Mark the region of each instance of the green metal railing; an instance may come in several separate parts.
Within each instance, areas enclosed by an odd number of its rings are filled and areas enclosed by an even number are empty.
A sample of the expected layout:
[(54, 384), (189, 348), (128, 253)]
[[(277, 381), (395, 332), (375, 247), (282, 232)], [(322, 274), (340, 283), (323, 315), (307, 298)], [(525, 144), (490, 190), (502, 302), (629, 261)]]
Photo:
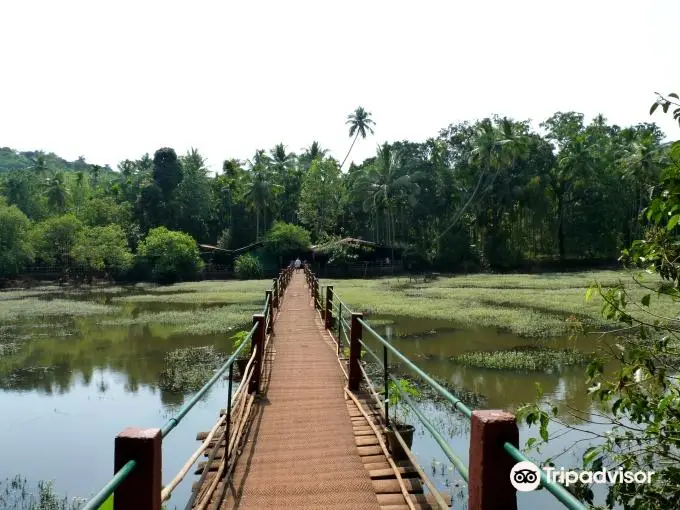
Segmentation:
[[(211, 378), (179, 411), (175, 416), (169, 419), (161, 429), (160, 433), (162, 439), (168, 435), (226, 372), (229, 371), (229, 402), (231, 402), (231, 388), (233, 365), (236, 360), (243, 352), (247, 348), (251, 346), (252, 339), (260, 324), (255, 323), (241, 344), (231, 355), (228, 359), (214, 374)], [(117, 471), (109, 482), (84, 506), (82, 510), (96, 510), (113, 498), (116, 490), (127, 478), (133, 471), (137, 465), (136, 460), (129, 460), (122, 468)], [(266, 335), (270, 325), (270, 309), (272, 305), (272, 300), (268, 291), (262, 313), (265, 318), (264, 327)], [(284, 270), (274, 284), (274, 291), (282, 294), (289, 276)], [(288, 275), (284, 280), (284, 273)]]
[[(444, 438), (418, 406), (402, 388), (395, 377), (388, 373), (387, 360), (387, 351), (395, 356), (433, 388), (459, 412), (470, 419), (472, 415), (472, 410), (411, 361), (378, 333), (363, 319), (359, 317), (358, 321), (363, 330), (367, 332), (383, 346), (383, 359), (360, 338), (359, 342), (363, 350), (372, 356), (377, 363), (385, 372), (385, 389), (383, 395), (385, 399), (385, 411), (387, 415), (387, 379), (391, 380), (402, 398), (413, 411), (423, 425), (431, 434), (444, 453), (464, 479), (468, 481), (469, 476), (467, 468), (461, 460), (452, 450)], [(541, 485), (569, 510), (588, 510), (585, 506), (561, 485), (549, 480), (543, 470), (539, 469)], [(342, 312), (344, 307), (347, 317), (351, 316), (352, 311), (341, 299), (335, 291), (333, 295), (334, 306), (333, 313), (338, 310), (338, 340), (342, 333), (349, 344), (348, 334), (351, 330), (351, 324), (344, 319)], [(503, 446), (505, 452), (514, 460), (518, 462), (527, 461), (538, 465), (510, 443), (506, 441)], [(316, 278), (313, 274), (308, 279), (309, 283), (313, 285)], [(389, 424), (389, 417), (386, 416), (386, 423)], [(366, 383), (372, 384), (370, 380)]]
[(135, 460), (130, 460), (118, 471), (114, 475), (112, 479), (85, 505), (82, 510), (96, 510), (110, 498), (118, 487), (134, 469), (137, 464)]

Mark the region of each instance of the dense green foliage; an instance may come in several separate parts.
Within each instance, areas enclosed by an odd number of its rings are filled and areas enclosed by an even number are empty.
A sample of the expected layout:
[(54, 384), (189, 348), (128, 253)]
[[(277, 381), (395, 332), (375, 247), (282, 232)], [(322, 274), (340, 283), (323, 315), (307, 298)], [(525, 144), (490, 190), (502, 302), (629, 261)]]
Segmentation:
[(234, 266), (235, 275), (241, 279), (255, 279), (263, 277), (263, 269), (260, 260), (252, 254), (247, 253), (239, 256), (236, 260)]
[[(52, 155), (21, 156), (12, 151), (3, 152), (12, 162), (0, 176), (0, 190), (9, 205), (16, 205), (32, 222), (55, 221), (61, 227), (120, 225), (132, 251), (150, 230), (161, 227), (190, 234), (197, 242), (234, 250), (262, 239), (279, 220), (309, 229), (313, 243), (335, 236), (353, 236), (406, 249), (407, 263), (430, 264), (442, 270), (513, 267), (543, 261), (563, 262), (576, 259), (612, 259), (641, 234), (640, 212), (648, 205), (660, 172), (668, 163), (668, 148), (659, 129), (652, 123), (626, 127), (611, 125), (600, 115), (588, 123), (579, 112), (558, 112), (534, 129), (529, 122), (496, 117), (450, 125), (425, 142), (401, 141), (380, 145), (375, 156), (345, 170), (315, 141), (298, 155), (280, 143), (268, 151), (259, 149), (250, 161), (226, 160), (215, 177), (208, 174), (204, 159), (195, 149), (180, 157), (169, 147), (119, 164), (117, 173), (80, 161), (68, 165)], [(373, 132), (374, 123), (368, 111), (358, 107), (347, 119), (353, 142)], [(36, 262), (70, 263), (62, 256), (67, 246), (48, 248), (49, 241), (33, 236)]]
[(158, 227), (149, 231), (148, 236), (138, 245), (138, 255), (152, 272), (153, 278), (160, 281), (167, 282), (184, 279), (194, 279), (203, 268), (203, 263), (200, 257), (196, 241), (190, 236), (182, 232), (171, 231), (164, 227)]
[(0, 274), (14, 275), (20, 272), (25, 265), (32, 260), (33, 254), (32, 246), (29, 240), (30, 220), (15, 206), (6, 206), (0, 200)]
[[(620, 322), (622, 335), (613, 349), (604, 349), (600, 356), (588, 366), (587, 373), (590, 394), (603, 410), (596, 414), (596, 421), (607, 428), (606, 433), (588, 432), (579, 441), (590, 440), (590, 445), (582, 455), (582, 468), (595, 471), (604, 467), (610, 470), (620, 467), (627, 471), (651, 471), (655, 473), (650, 484), (639, 484), (618, 482), (610, 484), (605, 502), (595, 502), (606, 508), (643, 509), (659, 509), (676, 508), (680, 489), (680, 387), (677, 375), (680, 370), (680, 329), (677, 317), (677, 301), (680, 296), (680, 258), (678, 224), (680, 220), (680, 142), (674, 142), (668, 154), (670, 163), (664, 171), (645, 214), (648, 225), (641, 239), (632, 242), (630, 248), (623, 251), (623, 260), (632, 267), (641, 270), (637, 278), (637, 294), (623, 285), (605, 286), (600, 283), (590, 288), (589, 298), (597, 291), (602, 298), (602, 314), (606, 319)], [(523, 408), (520, 414), (527, 423), (539, 425), (542, 441), (550, 440), (548, 425), (552, 420), (569, 429), (568, 416), (562, 417), (553, 406), (540, 400)], [(575, 490), (580, 498), (592, 504), (595, 498), (590, 485), (581, 484)], [(653, 305), (663, 298), (673, 300), (674, 310), (661, 314)], [(612, 374), (605, 370), (605, 361), (616, 359), (618, 369)], [(532, 437), (530, 445), (540, 444)], [(574, 428), (582, 436), (584, 430)], [(590, 418), (591, 413), (581, 413)]]
[(282, 222), (276, 222), (266, 236), (265, 245), (266, 249), (274, 255), (280, 256), (285, 261), (309, 250), (311, 243), (309, 232), (303, 228), (299, 226)]

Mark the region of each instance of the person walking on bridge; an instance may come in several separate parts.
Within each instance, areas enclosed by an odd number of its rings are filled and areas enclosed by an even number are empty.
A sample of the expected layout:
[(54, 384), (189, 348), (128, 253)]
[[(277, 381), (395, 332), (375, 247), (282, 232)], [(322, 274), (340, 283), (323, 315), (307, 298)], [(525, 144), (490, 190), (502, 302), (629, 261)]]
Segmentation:
[(294, 263), (296, 271), (297, 270), (299, 270), (301, 266), (301, 262), (299, 258), (300, 257), (297, 257)]

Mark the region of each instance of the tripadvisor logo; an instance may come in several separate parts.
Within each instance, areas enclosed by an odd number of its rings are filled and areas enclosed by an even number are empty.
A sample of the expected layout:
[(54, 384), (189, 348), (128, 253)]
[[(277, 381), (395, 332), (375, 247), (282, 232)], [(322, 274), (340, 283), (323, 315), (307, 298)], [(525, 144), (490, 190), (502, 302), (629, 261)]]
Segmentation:
[[(611, 483), (629, 483), (646, 484), (651, 483), (651, 478), (654, 473), (653, 471), (640, 471), (634, 472), (624, 471), (622, 467), (615, 470), (602, 469), (597, 471), (575, 471), (547, 466), (543, 468), (546, 477), (550, 482), (559, 483), (567, 487), (578, 482), (587, 484), (594, 483), (600, 484)], [(516, 490), (523, 492), (534, 491), (540, 484), (541, 470), (531, 462), (523, 461), (515, 464), (510, 473), (510, 482)]]

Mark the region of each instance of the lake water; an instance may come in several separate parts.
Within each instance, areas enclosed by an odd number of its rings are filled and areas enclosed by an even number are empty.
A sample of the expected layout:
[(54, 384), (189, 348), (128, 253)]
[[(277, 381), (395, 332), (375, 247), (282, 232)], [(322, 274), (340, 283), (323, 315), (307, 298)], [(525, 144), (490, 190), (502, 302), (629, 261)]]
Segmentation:
[[(62, 319), (45, 324), (28, 320), (1, 336), (0, 342), (19, 339), (20, 350), (0, 357), (0, 478), (21, 474), (34, 484), (38, 480), (54, 480), (57, 492), (85, 498), (100, 489), (113, 475), (113, 438), (127, 426), (161, 427), (191, 395), (165, 392), (158, 389), (159, 376), (164, 367), (163, 355), (180, 347), (213, 345), (225, 354), (233, 347), (227, 335), (196, 336), (175, 334), (174, 327), (152, 323), (140, 325), (100, 325), (101, 317)], [(477, 399), (480, 407), (511, 410), (536, 397), (535, 381), (540, 383), (548, 397), (557, 401), (561, 409), (591, 410), (585, 390), (583, 367), (570, 367), (553, 374), (515, 372), (467, 368), (452, 363), (448, 358), (463, 352), (503, 349), (538, 342), (487, 329), (460, 329), (449, 323), (429, 320), (410, 320), (392, 317), (394, 324), (376, 328), (425, 371), (436, 376)], [(169, 482), (197, 446), (196, 432), (210, 430), (226, 400), (226, 382), (219, 382), (163, 442), (163, 482)], [(417, 426), (413, 449), (438, 487), (464, 502), (465, 485), (424, 427)], [(467, 420), (434, 401), (424, 401), (421, 406), (443, 434), (455, 453), (467, 464), (469, 431)], [(193, 309), (201, 305), (163, 302), (161, 295), (156, 303), (124, 304), (117, 315), (122, 319), (146, 312)], [(542, 491), (519, 495), (520, 508), (560, 508), (552, 496)], [(191, 474), (174, 492), (167, 508), (183, 508), (196, 477)], [(553, 455), (579, 438), (569, 433), (546, 446), (542, 455)], [(112, 294), (83, 294), (68, 298), (109, 304)], [(569, 339), (539, 340), (549, 346), (565, 346)], [(537, 431), (520, 430), (521, 445)], [(564, 466), (579, 464), (576, 456), (563, 457)], [(581, 339), (578, 347), (591, 351), (592, 341)], [(591, 424), (580, 424), (583, 429), (595, 430)], [(576, 451), (580, 455), (587, 445)]]

